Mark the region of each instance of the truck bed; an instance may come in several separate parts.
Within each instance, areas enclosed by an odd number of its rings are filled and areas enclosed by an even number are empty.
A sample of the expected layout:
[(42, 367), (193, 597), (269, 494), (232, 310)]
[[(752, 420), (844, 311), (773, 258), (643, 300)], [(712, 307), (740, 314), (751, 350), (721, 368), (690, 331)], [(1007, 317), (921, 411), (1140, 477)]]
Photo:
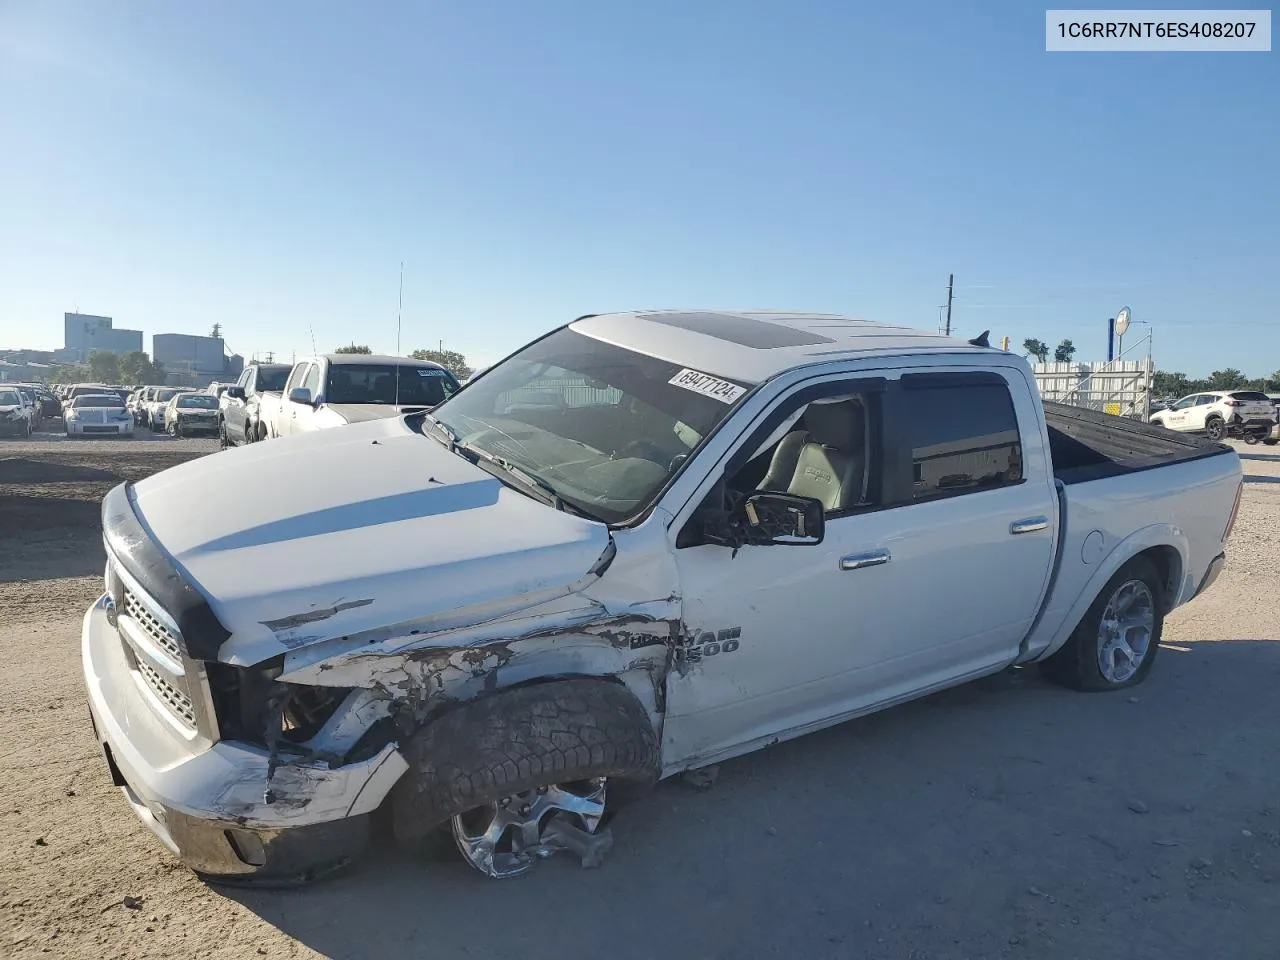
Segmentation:
[(1195, 435), (1174, 432), (1159, 426), (1087, 409), (1045, 401), (1044, 406), (1054, 475), (1065, 484), (1069, 484), (1128, 474), (1181, 462), (1186, 462), (1229, 453), (1232, 448)]

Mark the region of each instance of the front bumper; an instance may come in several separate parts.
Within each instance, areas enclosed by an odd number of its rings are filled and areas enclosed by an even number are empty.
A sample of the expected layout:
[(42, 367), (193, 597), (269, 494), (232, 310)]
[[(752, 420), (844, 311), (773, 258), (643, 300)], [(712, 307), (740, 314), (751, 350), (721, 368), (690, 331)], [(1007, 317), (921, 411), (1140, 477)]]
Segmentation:
[(74, 420), (64, 420), (66, 433), (73, 436), (127, 436), (134, 433), (134, 425), (132, 421), (113, 421), (105, 423), (84, 423)]
[(370, 816), (408, 765), (392, 743), (369, 759), (332, 768), (324, 762), (282, 756), (274, 765), (267, 750), (237, 741), (213, 741), (180, 729), (144, 694), (145, 686), (129, 666), (118, 632), (107, 620), (108, 598), (104, 595), (85, 613), (82, 630), (82, 654), (92, 725), (113, 779), (140, 820), (191, 870), (217, 880), (277, 884), (307, 882), (349, 863), (366, 847)]
[(10, 436), (25, 436), (28, 431), (27, 421), (24, 419), (10, 419), (6, 417), (0, 420), (0, 434)]
[(194, 420), (187, 418), (179, 418), (176, 425), (185, 433), (189, 434), (202, 433), (209, 433), (216, 434), (219, 430), (219, 421), (215, 418)]

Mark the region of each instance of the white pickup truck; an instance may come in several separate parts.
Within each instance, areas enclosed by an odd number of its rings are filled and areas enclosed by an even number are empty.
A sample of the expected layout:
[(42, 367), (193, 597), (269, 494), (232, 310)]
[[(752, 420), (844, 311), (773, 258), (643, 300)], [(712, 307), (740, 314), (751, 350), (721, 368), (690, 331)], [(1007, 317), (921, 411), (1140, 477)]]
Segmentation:
[(461, 388), (458, 381), (445, 367), (431, 361), (363, 354), (328, 354), (300, 360), (292, 367), (281, 394), (265, 394), (259, 400), (258, 417), (267, 438), (276, 438), (363, 421), (431, 409)]
[[(1221, 570), (1241, 491), (1241, 461), (1231, 448), (1119, 417), (1043, 405), (1026, 362), (985, 345), (832, 316), (649, 311), (581, 318), (527, 345), (434, 410), (225, 451), (116, 488), (105, 500), (106, 591), (85, 615), (81, 646), (94, 726), (113, 776), (139, 817), (195, 872), (224, 881), (283, 883), (311, 879), (354, 859), (366, 843), (373, 814), (386, 815), (406, 844), (449, 839), (473, 867), (494, 878), (522, 873), (540, 856), (567, 849), (592, 864), (608, 845), (612, 812), (651, 783), (1013, 666), (1039, 664), (1051, 679), (1078, 690), (1120, 690), (1144, 680), (1156, 656), (1165, 614), (1206, 590)], [(249, 477), (260, 495), (238, 495)]]

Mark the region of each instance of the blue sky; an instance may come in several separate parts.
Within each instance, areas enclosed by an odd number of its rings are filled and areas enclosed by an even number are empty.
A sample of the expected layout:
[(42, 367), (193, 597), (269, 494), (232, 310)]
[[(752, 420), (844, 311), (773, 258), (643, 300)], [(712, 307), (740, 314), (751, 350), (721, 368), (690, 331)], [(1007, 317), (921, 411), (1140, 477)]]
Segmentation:
[(957, 276), (953, 324), (963, 334), (1075, 340), (1081, 360), (1105, 356), (1105, 319), (1126, 303), (1153, 327), (1158, 366), (1199, 376), (1228, 365), (1258, 376), (1280, 368), (1280, 54), (1049, 54), (1044, 51), (1044, 6), (1022, 2), (853, 4), (842, 2), (469, 0), (465, 3), (210, 2), (0, 2), (0, 347), (59, 347), (62, 312), (77, 308), (150, 333), (205, 332), (218, 321), (235, 351), (309, 352), (354, 340), (393, 351), (399, 263), (405, 261), (404, 351), (441, 341), (484, 364), (580, 313), (658, 306), (754, 306), (820, 310), (935, 328), (949, 271)]

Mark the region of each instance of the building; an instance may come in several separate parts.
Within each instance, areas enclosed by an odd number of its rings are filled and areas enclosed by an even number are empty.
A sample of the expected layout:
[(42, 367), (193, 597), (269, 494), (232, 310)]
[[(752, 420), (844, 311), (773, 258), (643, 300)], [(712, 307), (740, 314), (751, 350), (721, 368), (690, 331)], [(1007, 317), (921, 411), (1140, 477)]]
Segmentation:
[(152, 335), (152, 359), (163, 366), (168, 380), (173, 383), (181, 382), (188, 385), (197, 385), (214, 380), (226, 380), (238, 378), (243, 369), (243, 358), (238, 355), (227, 355), (223, 338), (171, 333)]
[(57, 352), (59, 360), (70, 363), (84, 363), (91, 353), (98, 350), (119, 355), (143, 350), (143, 335), (141, 331), (114, 328), (112, 318), (78, 313), (64, 313), (64, 348)]

